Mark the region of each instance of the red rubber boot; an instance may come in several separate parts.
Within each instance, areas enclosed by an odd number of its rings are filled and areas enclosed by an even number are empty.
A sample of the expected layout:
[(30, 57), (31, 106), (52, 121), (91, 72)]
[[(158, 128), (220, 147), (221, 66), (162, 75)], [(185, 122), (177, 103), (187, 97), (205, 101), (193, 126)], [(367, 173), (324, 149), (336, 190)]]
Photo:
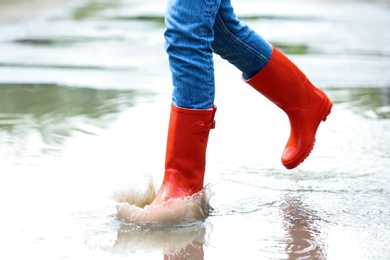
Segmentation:
[(208, 141), (209, 131), (215, 127), (214, 115), (216, 111), (216, 107), (206, 110), (200, 110), (180, 108), (172, 104), (169, 125), (167, 142), (164, 179), (161, 187), (156, 197), (150, 205), (158, 205), (172, 198), (183, 198), (194, 194), (202, 190), (205, 171), (206, 151)]
[(314, 146), (316, 131), (321, 121), (325, 121), (332, 108), (332, 103), (325, 93), (314, 86), (300, 70), (283, 54), (273, 46), (273, 51), (269, 63), (251, 79), (245, 81), (279, 107), (288, 115), (290, 122), (291, 129), (290, 136), (283, 152), (281, 160), (284, 166), (288, 169), (294, 168), (304, 161), (310, 153)]

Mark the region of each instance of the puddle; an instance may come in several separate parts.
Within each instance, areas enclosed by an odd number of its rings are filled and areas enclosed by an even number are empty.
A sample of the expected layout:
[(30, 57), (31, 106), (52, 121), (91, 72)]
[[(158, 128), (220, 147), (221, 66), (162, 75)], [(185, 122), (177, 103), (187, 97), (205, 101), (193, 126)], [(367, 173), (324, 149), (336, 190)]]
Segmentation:
[(319, 130), (315, 148), (309, 158), (295, 170), (286, 171), (280, 163), (280, 156), (288, 136), (288, 120), (278, 109), (243, 83), (237, 70), (216, 56), (215, 61), (217, 89), (217, 128), (210, 133), (206, 179), (212, 194), (210, 204), (214, 209), (205, 221), (194, 225), (153, 230), (140, 230), (119, 220), (116, 214), (116, 203), (111, 197), (123, 188), (134, 187), (147, 190), (143, 175), (152, 176), (158, 186), (162, 178), (170, 100), (171, 82), (163, 36), (164, 0), (81, 1), (75, 0), (58, 5), (53, 11), (26, 21), (0, 23), (0, 195), (3, 212), (0, 224), (0, 259), (17, 259), (34, 256), (45, 259), (93, 257), (98, 259), (147, 258), (186, 259), (232, 259), (236, 258), (281, 259), (389, 259), (388, 244), (390, 240), (390, 171), (390, 58), (389, 39), (390, 9), (386, 1), (257, 1), (247, 0), (235, 3), (235, 9), (241, 18), (296, 62), (315, 84), (324, 89), (334, 102), (333, 112)]

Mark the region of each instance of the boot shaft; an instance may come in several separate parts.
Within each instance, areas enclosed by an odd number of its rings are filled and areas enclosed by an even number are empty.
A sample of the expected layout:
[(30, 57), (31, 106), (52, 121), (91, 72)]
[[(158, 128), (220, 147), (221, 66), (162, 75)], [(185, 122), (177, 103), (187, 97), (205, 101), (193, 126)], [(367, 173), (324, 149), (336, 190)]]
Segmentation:
[(291, 132), (281, 158), (284, 166), (289, 169), (295, 168), (309, 155), (314, 146), (316, 131), (321, 121), (325, 121), (331, 110), (332, 104), (330, 100), (324, 92), (314, 86), (295, 64), (294, 64), (282, 53), (273, 47), (273, 51), (269, 63), (251, 79), (244, 81), (255, 89), (283, 110), (289, 117)]
[(251, 79), (244, 81), (247, 83), (279, 107), (286, 112), (294, 108), (305, 109), (310, 104), (310, 95), (317, 90), (308, 79), (294, 63), (289, 60), (286, 56), (273, 46), (272, 54), (269, 63)]
[(209, 131), (215, 127), (214, 115), (215, 117), (216, 107), (206, 110), (201, 110), (180, 108), (172, 104), (169, 125), (167, 141), (164, 182), (173, 183), (177, 186), (197, 192), (203, 188), (203, 183), (206, 160), (206, 152), (209, 134)]

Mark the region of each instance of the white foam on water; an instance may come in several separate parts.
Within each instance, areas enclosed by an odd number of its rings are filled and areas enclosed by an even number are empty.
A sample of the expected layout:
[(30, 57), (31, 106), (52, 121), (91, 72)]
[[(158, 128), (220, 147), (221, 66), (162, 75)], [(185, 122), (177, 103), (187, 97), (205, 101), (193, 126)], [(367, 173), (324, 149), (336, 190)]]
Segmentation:
[(127, 183), (121, 188), (120, 188), (114, 192), (113, 197), (114, 200), (122, 204), (127, 204), (142, 208), (149, 204), (153, 201), (156, 196), (156, 190), (154, 186), (152, 177), (150, 176), (144, 175), (142, 181), (137, 183)]
[(116, 206), (118, 218), (123, 221), (136, 226), (145, 227), (154, 227), (173, 226), (186, 225), (191, 223), (200, 222), (206, 219), (212, 209), (209, 203), (210, 198), (208, 187), (193, 195), (188, 197), (171, 199), (159, 205), (153, 206), (149, 205), (156, 196), (156, 191), (151, 176), (144, 187), (139, 187), (132, 186), (115, 192), (113, 198), (120, 203)]

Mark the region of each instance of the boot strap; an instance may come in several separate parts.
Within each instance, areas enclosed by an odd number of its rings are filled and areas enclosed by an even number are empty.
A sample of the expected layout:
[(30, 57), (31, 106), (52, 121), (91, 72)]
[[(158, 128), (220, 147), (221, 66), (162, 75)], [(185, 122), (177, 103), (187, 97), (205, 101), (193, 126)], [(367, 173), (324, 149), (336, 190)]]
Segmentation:
[(200, 121), (193, 123), (191, 127), (191, 131), (193, 134), (197, 134), (208, 133), (210, 130), (215, 128), (215, 125), (216, 123), (214, 119), (211, 123), (206, 124), (202, 121)]

